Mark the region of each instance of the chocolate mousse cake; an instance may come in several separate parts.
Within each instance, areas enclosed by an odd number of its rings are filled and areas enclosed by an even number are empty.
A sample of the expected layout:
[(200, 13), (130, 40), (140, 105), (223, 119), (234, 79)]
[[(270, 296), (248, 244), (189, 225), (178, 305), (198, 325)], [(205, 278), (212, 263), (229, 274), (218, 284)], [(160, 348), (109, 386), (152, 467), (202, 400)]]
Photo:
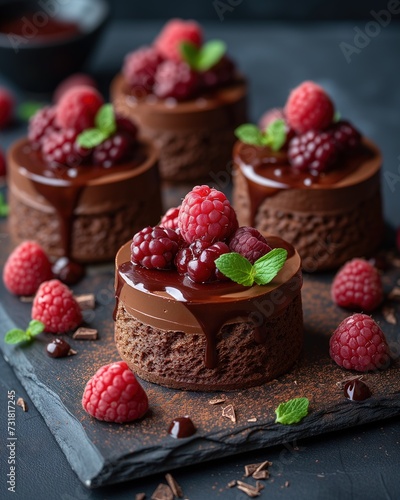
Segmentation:
[[(116, 257), (116, 279), (115, 340), (120, 355), (137, 375), (150, 382), (177, 389), (206, 391), (239, 389), (262, 384), (288, 371), (299, 357), (303, 343), (303, 325), (301, 295), (302, 278), (300, 257), (293, 246), (278, 237), (268, 236), (266, 240), (254, 228), (238, 228), (233, 224), (224, 241), (211, 242), (204, 234), (200, 240), (192, 240), (185, 231), (184, 206), (189, 193), (182, 204), (178, 218), (179, 231), (157, 227), (143, 230), (121, 248)], [(252, 251), (261, 249), (262, 258), (256, 260), (254, 265), (280, 249), (287, 257), (268, 283), (262, 284), (247, 282), (241, 283), (230, 280), (218, 270), (221, 257), (249, 258)], [(152, 267), (151, 259), (159, 259), (161, 254), (165, 257), (162, 268)], [(152, 246), (160, 255), (148, 255)], [(170, 241), (176, 241), (175, 252)], [(250, 238), (251, 246), (243, 243)], [(166, 248), (160, 251), (160, 241)], [(211, 272), (204, 274), (204, 266)], [(186, 271), (181, 268), (184, 262)], [(189, 251), (189, 262), (186, 257)]]
[[(311, 129), (301, 127), (296, 121), (296, 92), (303, 93), (303, 105), (307, 109), (307, 99), (312, 100), (312, 90), (307, 95), (307, 84), (316, 92), (323, 92), (321, 88), (316, 91), (309, 81), (294, 90), (284, 111), (273, 110), (264, 117), (261, 129), (253, 131), (253, 137), (248, 134), (253, 130), (246, 125), (236, 131), (239, 138), (233, 149), (234, 171), (233, 199), (240, 225), (252, 225), (263, 233), (275, 231), (295, 246), (301, 256), (304, 270), (311, 272), (336, 268), (354, 257), (369, 256), (375, 252), (382, 241), (384, 228), (380, 186), (381, 153), (374, 143), (360, 134), (349, 122), (340, 120), (332, 124), (332, 111), (324, 129), (312, 121), (322, 118), (313, 118), (311, 110), (303, 119), (311, 116)], [(284, 130), (286, 138), (282, 139), (280, 148), (274, 146), (271, 136), (274, 129)]]
[(160, 170), (162, 179), (173, 182), (187, 182), (191, 184), (195, 181), (204, 180), (212, 182), (214, 174), (225, 169), (231, 160), (231, 151), (234, 141), (234, 129), (246, 120), (246, 82), (226, 54), (223, 42), (216, 40), (204, 43), (201, 27), (196, 22), (172, 20), (164, 28), (151, 47), (142, 48), (126, 56), (122, 72), (115, 77), (111, 85), (111, 97), (117, 111), (138, 123), (144, 136), (154, 141), (160, 150)]
[[(29, 137), (16, 141), (8, 150), (9, 221), (9, 230), (15, 244), (27, 239), (36, 240), (54, 260), (59, 258), (54, 271), (68, 282), (74, 282), (83, 271), (82, 264), (113, 260), (118, 249), (132, 233), (132, 228), (140, 229), (144, 224), (155, 223), (162, 212), (158, 171), (158, 151), (151, 142), (136, 138), (136, 127), (125, 120), (116, 119), (115, 130), (107, 136), (107, 132), (97, 146), (87, 142), (87, 134), (70, 128), (63, 129), (57, 120), (57, 108), (42, 109), (30, 124)], [(112, 109), (101, 107), (98, 112), (114, 120)]]

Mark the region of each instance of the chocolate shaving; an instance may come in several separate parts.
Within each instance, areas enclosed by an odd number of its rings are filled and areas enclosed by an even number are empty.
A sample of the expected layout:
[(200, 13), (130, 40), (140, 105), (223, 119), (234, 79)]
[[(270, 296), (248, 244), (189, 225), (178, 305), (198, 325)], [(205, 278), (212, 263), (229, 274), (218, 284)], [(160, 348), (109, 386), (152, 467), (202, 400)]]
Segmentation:
[(259, 471), (255, 471), (252, 475), (253, 478), (259, 480), (257, 479), (261, 479), (263, 480), (268, 479), (270, 474), (268, 470), (261, 470)]
[(21, 407), (24, 412), (26, 412), (28, 411), (28, 407), (26, 403), (22, 397), (18, 398), (16, 404)]
[(391, 300), (400, 301), (400, 288), (399, 286), (395, 286), (388, 295), (388, 299)]
[(75, 349), (70, 348), (67, 354), (67, 356), (72, 356), (77, 354), (77, 351), (73, 350)]
[(344, 388), (344, 385), (348, 382), (350, 382), (356, 380), (361, 380), (365, 377), (362, 375), (358, 375), (360, 376), (355, 376), (343, 379), (343, 380), (336, 382), (336, 386), (340, 388)]
[(221, 404), (219, 403), (224, 403), (226, 401), (225, 397), (216, 397), (218, 398), (214, 398), (210, 400), (209, 399), (209, 404), (214, 405)]
[(395, 325), (397, 324), (397, 319), (395, 313), (395, 311), (393, 307), (386, 306), (382, 308), (382, 313), (385, 320), (386, 321), (390, 324)]
[(256, 497), (260, 495), (259, 489), (247, 483), (238, 480), (237, 483), (237, 488), (245, 493), (250, 497)]
[(237, 482), (236, 480), (231, 480), (233, 481), (230, 481), (227, 485), (228, 488), (232, 488), (232, 487), (236, 486)]
[(289, 487), (290, 483), (289, 481), (286, 481), (284, 484), (285, 487)]
[(236, 423), (236, 416), (234, 408), (232, 404), (230, 404), (222, 409), (222, 416), (227, 418), (231, 420), (234, 423)]
[(245, 466), (245, 477), (248, 477), (253, 475), (254, 473), (262, 471), (266, 469), (273, 464), (269, 461), (265, 461), (261, 463), (251, 464), (249, 464)]
[(173, 493), (175, 497), (182, 498), (183, 496), (183, 492), (181, 488), (171, 474), (167, 473), (165, 476), (167, 482)]
[(98, 337), (98, 331), (95, 329), (83, 327), (79, 327), (75, 332), (72, 337), (73, 339), (80, 340), (96, 340)]
[(162, 483), (161, 482), (153, 493), (151, 497), (151, 500), (172, 500), (175, 498), (171, 489), (168, 485)]
[(256, 481), (256, 488), (260, 491), (265, 488), (264, 483), (263, 485), (260, 481)]
[(21, 302), (25, 303), (29, 303), (33, 302), (34, 298), (34, 296), (20, 296), (19, 298)]
[(255, 417), (251, 417), (253, 418), (249, 418), (247, 421), (251, 423), (252, 422), (256, 422), (257, 420), (257, 418)]
[(95, 295), (91, 293), (90, 294), (86, 294), (78, 295), (74, 296), (75, 300), (77, 301), (79, 305), (81, 310), (87, 310), (91, 309), (91, 310), (95, 309)]
[(146, 494), (142, 492), (141, 493), (137, 493), (135, 496), (135, 500), (145, 500), (146, 496)]

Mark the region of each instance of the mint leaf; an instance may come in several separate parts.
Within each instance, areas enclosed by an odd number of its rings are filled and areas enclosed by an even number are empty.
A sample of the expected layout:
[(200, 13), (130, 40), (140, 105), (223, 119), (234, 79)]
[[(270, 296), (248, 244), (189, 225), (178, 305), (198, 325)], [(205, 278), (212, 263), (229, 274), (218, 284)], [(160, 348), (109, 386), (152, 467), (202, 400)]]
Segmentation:
[(254, 273), (252, 264), (244, 257), (238, 253), (232, 252), (230, 253), (222, 254), (219, 258), (215, 260), (215, 264), (219, 271), (220, 271), (227, 277), (239, 284), (246, 286), (251, 286), (254, 282)]
[(35, 115), (37, 111), (43, 108), (45, 104), (41, 102), (33, 101), (27, 101), (25, 102), (20, 104), (17, 109), (17, 117), (22, 121), (29, 121), (29, 119)]
[(90, 149), (100, 144), (109, 137), (100, 129), (94, 128), (84, 130), (77, 138), (77, 141), (80, 146), (86, 149)]
[(236, 128), (234, 132), (237, 138), (243, 142), (247, 144), (259, 146), (263, 146), (263, 135), (261, 131), (257, 126), (253, 124), (247, 123), (248, 124), (243, 124)]
[(289, 425), (300, 422), (308, 413), (309, 404), (309, 400), (305, 396), (300, 398), (296, 398), (280, 404), (275, 410), (276, 416), (275, 422), (287, 425)]
[(8, 344), (18, 344), (18, 343), (30, 340), (30, 336), (28, 336), (26, 332), (20, 329), (11, 329), (6, 333), (4, 341)]
[(184, 41), (180, 44), (179, 49), (182, 56), (184, 60), (192, 69), (197, 70), (197, 64), (199, 56), (199, 49), (193, 43)]
[(279, 151), (286, 141), (286, 126), (285, 121), (281, 119), (277, 119), (268, 125), (262, 137), (263, 144), (268, 146), (274, 151)]
[(97, 129), (104, 133), (104, 135), (108, 137), (113, 134), (116, 130), (116, 125), (114, 109), (112, 103), (102, 105), (95, 116), (95, 124)]
[(9, 207), (4, 198), (3, 194), (1, 192), (0, 195), (0, 217), (5, 217), (8, 215), (9, 211)]
[(28, 326), (27, 333), (27, 334), (31, 336), (35, 336), (43, 332), (44, 330), (45, 325), (41, 322), (37, 320), (31, 320)]
[(287, 250), (280, 248), (275, 248), (265, 255), (260, 258), (255, 262), (253, 266), (255, 274), (254, 275), (254, 281), (259, 285), (264, 285), (270, 282), (276, 276), (283, 266), (286, 260), (287, 256)]
[(196, 63), (196, 67), (197, 71), (203, 72), (208, 70), (217, 64), (221, 59), (225, 53), (227, 49), (226, 45), (223, 41), (219, 40), (210, 40), (201, 47), (199, 51)]
[(333, 121), (333, 123), (338, 123), (336, 122), (340, 121), (341, 117), (341, 114), (337, 109), (334, 114)]

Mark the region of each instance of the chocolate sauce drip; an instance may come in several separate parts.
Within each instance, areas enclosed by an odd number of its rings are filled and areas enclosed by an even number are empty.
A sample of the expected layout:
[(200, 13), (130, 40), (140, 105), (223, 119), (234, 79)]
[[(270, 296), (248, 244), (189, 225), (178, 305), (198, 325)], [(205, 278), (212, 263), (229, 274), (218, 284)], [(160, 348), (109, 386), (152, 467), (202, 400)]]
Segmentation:
[(64, 340), (60, 338), (56, 338), (51, 342), (47, 345), (46, 350), (47, 354), (51, 357), (55, 358), (66, 357), (68, 354), (70, 350), (70, 345)]
[(82, 279), (85, 274), (85, 267), (77, 262), (72, 261), (67, 257), (61, 257), (56, 261), (52, 267), (53, 274), (59, 279), (66, 284), (71, 285), (78, 283)]
[(192, 420), (187, 416), (183, 417), (178, 417), (173, 419), (168, 428), (168, 432), (172, 437), (177, 438), (184, 438), (192, 436), (196, 432), (196, 428), (194, 425)]
[(348, 399), (354, 401), (362, 401), (367, 399), (371, 397), (371, 393), (370, 389), (367, 384), (362, 381), (358, 379), (354, 379), (345, 383), (343, 390), (344, 390), (344, 396)]

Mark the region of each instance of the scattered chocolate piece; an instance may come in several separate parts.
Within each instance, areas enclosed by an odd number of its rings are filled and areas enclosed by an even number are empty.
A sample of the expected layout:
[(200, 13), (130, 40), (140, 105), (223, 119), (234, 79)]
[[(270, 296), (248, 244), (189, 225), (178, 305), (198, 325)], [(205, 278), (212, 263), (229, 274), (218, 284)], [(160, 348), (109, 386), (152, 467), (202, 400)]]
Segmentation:
[(399, 286), (395, 286), (388, 295), (388, 299), (391, 300), (400, 301), (400, 288)]
[(28, 410), (27, 404), (26, 403), (22, 397), (18, 398), (16, 404), (21, 407), (24, 412), (27, 412)]
[(172, 437), (177, 438), (183, 438), (192, 436), (196, 432), (196, 428), (192, 420), (187, 416), (183, 416), (185, 417), (180, 417), (173, 419), (168, 428), (168, 432)]
[(284, 484), (285, 487), (289, 487), (290, 486), (290, 482), (288, 481), (287, 480)]
[(173, 493), (175, 497), (182, 498), (183, 498), (183, 492), (181, 488), (171, 474), (167, 473), (165, 476), (167, 482)]
[(228, 488), (232, 488), (232, 487), (236, 486), (237, 482), (236, 480), (231, 480), (233, 481), (230, 481), (227, 485)]
[(145, 500), (146, 496), (146, 494), (144, 493), (137, 493), (135, 496), (135, 500)]
[(386, 321), (390, 324), (395, 325), (397, 324), (397, 320), (394, 307), (386, 306), (385, 305), (382, 309), (382, 313), (385, 320)]
[(72, 356), (77, 354), (77, 351), (73, 350), (75, 349), (70, 348), (68, 352), (67, 356)]
[(25, 303), (29, 303), (33, 302), (34, 298), (34, 296), (20, 296), (19, 298), (21, 302)]
[(253, 478), (258, 480), (259, 479), (263, 479), (261, 480), (268, 479), (270, 474), (268, 470), (261, 470), (259, 471), (255, 471), (252, 475)]
[(256, 488), (250, 484), (237, 480), (237, 488), (245, 493), (250, 497), (254, 498), (260, 495), (260, 492), (258, 488)]
[(222, 416), (227, 418), (231, 420), (234, 423), (236, 423), (236, 416), (234, 408), (232, 404), (230, 404), (222, 409)]
[(344, 396), (348, 399), (352, 401), (362, 401), (371, 397), (371, 391), (367, 384), (358, 379), (353, 380), (349, 381), (345, 384), (343, 390), (344, 392)]
[(83, 310), (94, 309), (95, 307), (95, 295), (91, 293), (89, 294), (83, 294), (74, 296), (75, 299), (78, 303), (82, 311)]
[(79, 327), (75, 332), (72, 337), (73, 339), (80, 340), (96, 340), (98, 337), (98, 330), (90, 328), (83, 327)]
[(215, 398), (209, 400), (209, 404), (214, 405), (220, 404), (225, 402), (226, 401), (225, 397), (219, 397)]
[(47, 354), (51, 357), (54, 358), (59, 358), (68, 356), (71, 350), (71, 348), (69, 344), (64, 339), (60, 338), (56, 338), (51, 342), (47, 345), (46, 350)]
[(256, 488), (260, 491), (265, 488), (264, 484), (259, 481), (256, 481)]
[(245, 466), (245, 477), (247, 477), (252, 476), (255, 472), (259, 472), (265, 470), (270, 466), (273, 464), (269, 461), (265, 461), (261, 463), (249, 464)]
[(257, 420), (257, 418), (255, 417), (251, 417), (253, 418), (250, 418), (246, 421), (251, 422), (256, 422)]
[(171, 489), (168, 485), (162, 483), (161, 482), (153, 493), (151, 497), (151, 500), (172, 500), (175, 498)]

